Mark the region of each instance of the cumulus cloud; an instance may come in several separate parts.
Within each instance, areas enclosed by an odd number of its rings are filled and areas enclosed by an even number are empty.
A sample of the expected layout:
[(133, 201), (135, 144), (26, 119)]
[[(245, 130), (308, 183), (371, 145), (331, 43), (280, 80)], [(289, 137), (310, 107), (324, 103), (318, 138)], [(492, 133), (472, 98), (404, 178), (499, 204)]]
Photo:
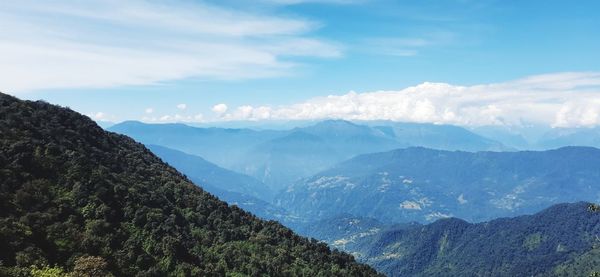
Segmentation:
[(310, 120), (330, 118), (353, 120), (386, 120), (460, 125), (467, 126), (496, 125), (518, 125), (524, 122), (539, 123), (560, 127), (582, 127), (600, 125), (600, 72), (576, 72), (574, 73), (560, 73), (532, 76), (508, 82), (468, 86), (461, 86), (442, 83), (432, 83), (428, 82), (396, 91), (380, 91), (360, 93), (352, 92), (345, 94), (313, 98), (303, 102), (277, 107), (265, 106), (255, 107), (247, 105), (241, 106), (222, 117), (228, 120), (262, 120), (266, 119), (289, 120)]
[(199, 113), (195, 115), (186, 115), (176, 114), (170, 115), (168, 114), (160, 116), (146, 116), (142, 117), (142, 121), (148, 122), (159, 123), (167, 123), (182, 122), (193, 123), (204, 122), (204, 116), (200, 113)]
[(100, 112), (96, 112), (88, 113), (87, 116), (96, 121), (112, 121), (116, 120), (116, 117), (114, 115), (110, 115), (104, 112), (98, 111)]
[(107, 115), (102, 112), (98, 112), (94, 114), (93, 115), (93, 119), (100, 120), (105, 119), (106, 116)]
[(146, 114), (152, 114), (154, 111), (154, 109), (152, 108), (146, 108), (145, 111)]
[(94, 0), (82, 1), (53, 0), (49, 1), (24, 0), (3, 2), (0, 8), (0, 82), (3, 90), (15, 94), (41, 89), (58, 88), (85, 88), (112, 87), (126, 85), (144, 85), (191, 77), (210, 79), (237, 79), (271, 77), (291, 74), (298, 64), (289, 60), (286, 56), (334, 57), (342, 54), (337, 46), (327, 41), (310, 37), (310, 33), (320, 25), (310, 20), (240, 10), (194, 1), (172, 1), (168, 3), (147, 0), (117, 1)]
[(187, 105), (183, 103), (182, 104), (178, 104), (176, 107), (180, 110), (185, 110), (187, 107)]
[(212, 111), (220, 115), (226, 113), (228, 109), (228, 106), (226, 104), (220, 103), (221, 104), (217, 104), (212, 107)]

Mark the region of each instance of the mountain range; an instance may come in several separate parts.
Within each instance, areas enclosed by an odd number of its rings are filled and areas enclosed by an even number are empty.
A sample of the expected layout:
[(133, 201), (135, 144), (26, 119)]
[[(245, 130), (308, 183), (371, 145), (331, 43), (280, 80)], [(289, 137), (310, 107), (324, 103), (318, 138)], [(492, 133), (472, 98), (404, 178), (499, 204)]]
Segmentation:
[(440, 218), (457, 217), (473, 222), (484, 221), (499, 217), (520, 215), (539, 211), (553, 204), (578, 201), (600, 201), (600, 149), (586, 147), (566, 147), (560, 149), (544, 151), (496, 152), (471, 152), (435, 150), (423, 148), (409, 148), (358, 156), (290, 186), (276, 197), (275, 202), (289, 211), (313, 219), (324, 219), (344, 213), (374, 218), (383, 222), (431, 222)]
[(443, 149), (456, 150), (460, 149), (472, 151), (507, 149), (502, 144), (475, 134), (461, 127), (442, 125), (381, 122), (381, 125), (371, 126), (340, 120), (327, 120), (313, 125), (285, 130), (268, 130), (200, 128), (179, 124), (147, 124), (130, 121), (114, 125), (108, 130), (130, 136), (146, 145), (158, 145), (196, 155), (227, 169), (246, 174), (268, 185), (272, 191), (276, 192), (286, 187), (295, 181), (312, 175), (356, 155), (384, 151), (411, 146), (420, 146)]

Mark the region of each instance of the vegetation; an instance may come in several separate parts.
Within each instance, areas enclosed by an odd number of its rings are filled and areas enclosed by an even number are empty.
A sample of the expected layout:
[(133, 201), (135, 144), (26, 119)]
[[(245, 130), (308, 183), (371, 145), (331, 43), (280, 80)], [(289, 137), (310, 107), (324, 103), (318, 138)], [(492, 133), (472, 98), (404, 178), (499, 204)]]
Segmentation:
[(70, 110), (40, 102), (22, 101), (0, 93), (0, 276), (58, 276), (66, 274), (78, 276), (373, 276), (377, 273), (367, 266), (356, 263), (351, 256), (329, 248), (324, 244), (298, 236), (277, 222), (261, 220), (234, 206), (229, 206), (193, 184), (185, 177), (153, 155), (142, 145), (125, 136), (105, 132), (89, 119)]
[(346, 250), (356, 253), (365, 261), (390, 276), (588, 276), (600, 271), (600, 248), (598, 248), (600, 231), (600, 213), (588, 211), (589, 203), (580, 202), (572, 204), (558, 204), (534, 215), (499, 219), (477, 224), (471, 224), (455, 218), (439, 220), (431, 224), (393, 227), (370, 236), (356, 237), (353, 243), (344, 244)]

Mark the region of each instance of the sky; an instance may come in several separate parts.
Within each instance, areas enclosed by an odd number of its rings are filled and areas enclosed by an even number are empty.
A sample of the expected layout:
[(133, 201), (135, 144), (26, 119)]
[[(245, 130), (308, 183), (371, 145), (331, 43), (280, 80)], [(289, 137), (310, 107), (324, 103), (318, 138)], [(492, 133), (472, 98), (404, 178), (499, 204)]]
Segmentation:
[(600, 1), (510, 0), (231, 0), (210, 1), (100, 0), (75, 1), (63, 0), (7, 0), (0, 5), (0, 91), (26, 99), (41, 99), (74, 109), (98, 121), (201, 122), (284, 120), (316, 120), (330, 118), (365, 120), (387, 120), (452, 124), (464, 126), (538, 124), (554, 127), (593, 127), (600, 124), (600, 18)]

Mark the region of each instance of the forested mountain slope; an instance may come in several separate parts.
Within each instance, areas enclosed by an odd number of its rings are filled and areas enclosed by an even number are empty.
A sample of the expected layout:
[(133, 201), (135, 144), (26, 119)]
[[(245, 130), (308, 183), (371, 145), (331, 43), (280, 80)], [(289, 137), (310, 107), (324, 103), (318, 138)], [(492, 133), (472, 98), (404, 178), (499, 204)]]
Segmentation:
[(593, 276), (593, 272), (600, 273), (600, 212), (590, 210), (590, 203), (579, 202), (570, 204), (558, 204), (533, 215), (498, 219), (483, 223), (471, 224), (456, 218), (442, 219), (427, 225), (409, 225), (386, 228), (378, 227), (378, 231), (336, 238), (337, 247), (353, 253), (361, 259), (390, 276)]
[(24, 273), (30, 272), (30, 266), (47, 264), (68, 271), (83, 267), (81, 256), (93, 256), (106, 262), (106, 271), (116, 276), (222, 276), (259, 275), (282, 276), (371, 276), (377, 274), (370, 267), (356, 263), (350, 255), (331, 250), (326, 246), (298, 236), (276, 222), (264, 221), (234, 206), (229, 206), (196, 186), (181, 174), (163, 162), (142, 145), (127, 137), (104, 131), (91, 120), (70, 110), (40, 102), (23, 101), (0, 93), (0, 217), (0, 275)]

